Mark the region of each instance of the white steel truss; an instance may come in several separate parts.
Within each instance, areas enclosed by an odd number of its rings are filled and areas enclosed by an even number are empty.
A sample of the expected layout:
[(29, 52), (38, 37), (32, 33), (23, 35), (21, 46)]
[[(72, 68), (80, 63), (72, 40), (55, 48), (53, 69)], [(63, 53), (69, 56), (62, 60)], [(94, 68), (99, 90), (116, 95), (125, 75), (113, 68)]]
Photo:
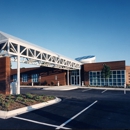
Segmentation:
[(69, 58), (63, 57), (65, 56), (60, 55), (48, 50), (35, 45), (23, 40), (10, 35), (2, 32), (0, 30), (0, 56), (7, 56), (11, 57), (11, 61), (13, 61), (17, 62), (17, 59), (19, 55), (20, 57), (20, 62), (28, 64), (31, 64), (41, 66), (46, 66), (54, 68), (64, 69), (67, 70), (80, 69), (81, 63), (75, 60), (73, 60)]

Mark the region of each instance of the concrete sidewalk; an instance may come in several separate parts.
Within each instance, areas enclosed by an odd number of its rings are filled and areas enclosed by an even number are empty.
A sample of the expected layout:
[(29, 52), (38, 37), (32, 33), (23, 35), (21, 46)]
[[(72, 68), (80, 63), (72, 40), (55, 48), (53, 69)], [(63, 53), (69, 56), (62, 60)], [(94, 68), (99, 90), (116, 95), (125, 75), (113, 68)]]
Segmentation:
[(64, 91), (69, 90), (78, 89), (80, 87), (78, 86), (73, 86), (69, 85), (71, 86), (56, 86), (46, 87), (41, 90), (53, 90)]
[(21, 88), (37, 88), (43, 90), (52, 90), (61, 91), (65, 91), (70, 90), (83, 88), (84, 89), (101, 89), (114, 90), (125, 90), (130, 91), (130, 88), (115, 88), (101, 87), (93, 87), (79, 86), (74, 85), (76, 86), (72, 85), (69, 85), (71, 86), (64, 85), (66, 86), (21, 86)]
[(67, 85), (63, 86), (21, 86), (21, 88), (37, 88), (43, 90), (52, 90), (61, 91), (65, 91), (70, 90), (77, 89), (81, 86), (76, 86), (72, 85), (68, 86)]

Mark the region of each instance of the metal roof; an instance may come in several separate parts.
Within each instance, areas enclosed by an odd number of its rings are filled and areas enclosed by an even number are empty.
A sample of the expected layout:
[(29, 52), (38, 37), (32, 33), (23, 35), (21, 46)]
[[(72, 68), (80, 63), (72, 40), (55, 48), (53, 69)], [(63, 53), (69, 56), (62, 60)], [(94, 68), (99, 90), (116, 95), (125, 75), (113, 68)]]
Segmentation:
[(74, 59), (78, 61), (79, 61), (83, 59), (88, 59), (96, 57), (94, 55), (90, 55), (88, 56), (84, 56), (76, 58)]
[(80, 69), (80, 67), (81, 63), (77, 61), (66, 57), (56, 53), (44, 48), (31, 43), (21, 39), (8, 34), (1, 31), (0, 32), (0, 56), (10, 56), (12, 61), (17, 61), (17, 56), (20, 56), (20, 62), (28, 64), (31, 64), (41, 66), (45, 66), (68, 70), (69, 69)]

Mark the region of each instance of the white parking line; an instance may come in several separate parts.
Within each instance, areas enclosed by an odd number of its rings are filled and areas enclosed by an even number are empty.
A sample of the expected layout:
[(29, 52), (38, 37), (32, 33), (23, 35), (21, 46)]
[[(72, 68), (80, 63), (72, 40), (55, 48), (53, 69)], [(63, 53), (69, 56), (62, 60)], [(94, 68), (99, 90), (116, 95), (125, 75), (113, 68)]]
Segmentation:
[[(54, 127), (57, 127), (55, 128), (59, 127), (59, 126), (51, 124), (40, 122), (32, 120), (19, 117), (12, 117), (14, 118), (26, 121), (31, 122), (38, 124), (43, 125)], [(59, 128), (66, 129), (71, 129), (66, 127), (61, 127)]]
[(97, 103), (97, 100), (91, 104), (80, 112), (74, 116), (72, 117), (68, 120), (56, 128), (57, 129), (59, 129), (66, 125), (68, 123), (81, 114), (86, 110), (88, 109), (96, 103)]
[(101, 92), (102, 93), (103, 93), (107, 91), (107, 89)]
[(92, 89), (85, 89), (87, 90), (83, 90), (82, 92), (88, 91)]

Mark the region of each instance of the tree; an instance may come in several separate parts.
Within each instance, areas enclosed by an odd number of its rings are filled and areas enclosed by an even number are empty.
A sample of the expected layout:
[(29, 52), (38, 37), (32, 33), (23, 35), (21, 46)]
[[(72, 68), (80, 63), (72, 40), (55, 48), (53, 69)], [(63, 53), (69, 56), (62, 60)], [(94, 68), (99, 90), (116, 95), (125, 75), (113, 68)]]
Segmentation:
[(105, 85), (106, 83), (106, 79), (108, 79), (110, 77), (111, 73), (110, 67), (105, 64), (103, 64), (103, 68), (101, 72), (101, 74), (105, 79)]

